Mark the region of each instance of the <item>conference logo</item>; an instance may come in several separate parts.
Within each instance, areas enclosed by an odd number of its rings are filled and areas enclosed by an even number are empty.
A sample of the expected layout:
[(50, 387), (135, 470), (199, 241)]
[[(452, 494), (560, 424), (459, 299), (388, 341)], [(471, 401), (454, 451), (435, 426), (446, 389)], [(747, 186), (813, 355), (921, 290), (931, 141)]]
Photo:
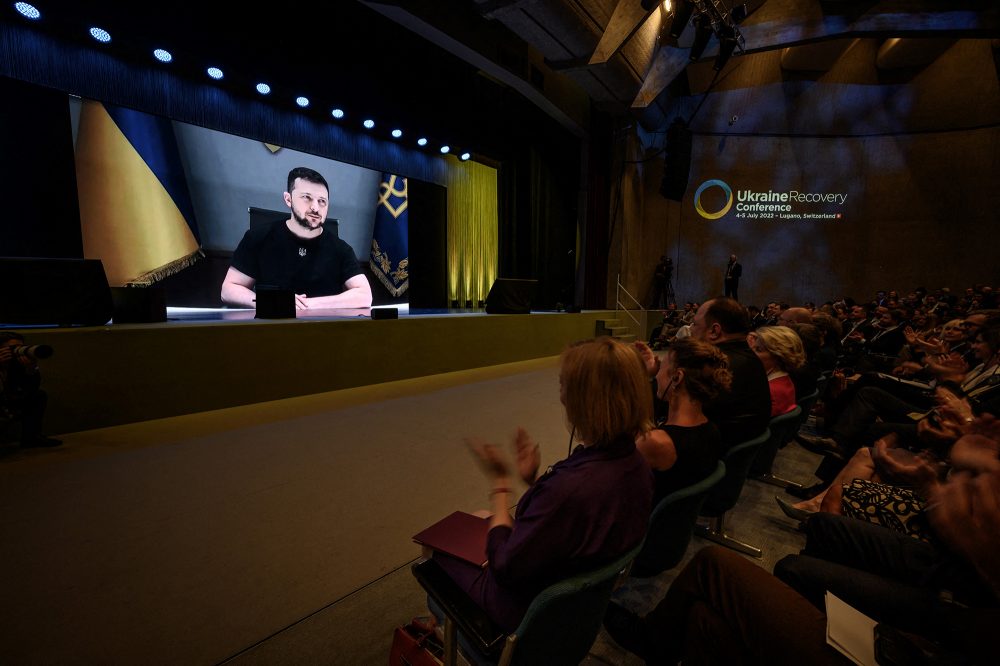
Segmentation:
[[(704, 218), (711, 220), (719, 219), (728, 213), (732, 207), (734, 199), (732, 190), (728, 184), (721, 180), (717, 179), (711, 179), (702, 183), (696, 191), (694, 197), (694, 203), (696, 211)], [(724, 193), (725, 199), (725, 203), (720, 210), (711, 213), (706, 211), (702, 205), (702, 196), (705, 191), (713, 187), (720, 187)]]
[[(814, 192), (795, 190), (786, 191), (739, 189), (735, 192), (727, 183), (719, 179), (711, 179), (703, 182), (697, 189), (694, 196), (694, 206), (699, 215), (708, 220), (718, 220), (734, 210), (734, 218), (740, 220), (819, 220), (826, 219), (841, 220), (848, 196), (847, 192)], [(721, 190), (721, 194), (713, 188)]]

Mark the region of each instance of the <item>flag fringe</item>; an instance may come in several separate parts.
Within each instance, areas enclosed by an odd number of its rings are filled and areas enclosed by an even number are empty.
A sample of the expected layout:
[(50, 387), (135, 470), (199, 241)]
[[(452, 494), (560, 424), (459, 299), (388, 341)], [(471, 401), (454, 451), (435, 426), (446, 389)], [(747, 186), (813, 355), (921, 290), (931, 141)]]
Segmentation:
[(391, 281), (381, 270), (377, 265), (374, 259), (370, 259), (369, 266), (374, 274), (385, 287), (390, 294), (395, 298), (403, 294), (408, 289), (408, 279), (399, 287), (397, 288), (392, 285)]
[(188, 255), (172, 261), (151, 271), (142, 274), (126, 282), (124, 286), (145, 287), (149, 287), (160, 281), (177, 273), (184, 269), (193, 265), (205, 255), (200, 248), (194, 252)]

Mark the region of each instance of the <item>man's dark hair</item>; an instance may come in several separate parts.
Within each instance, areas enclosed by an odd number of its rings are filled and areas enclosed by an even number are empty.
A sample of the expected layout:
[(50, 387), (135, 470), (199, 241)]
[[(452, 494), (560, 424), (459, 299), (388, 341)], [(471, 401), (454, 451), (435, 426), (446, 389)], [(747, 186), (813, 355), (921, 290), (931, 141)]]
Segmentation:
[(294, 185), (296, 179), (302, 179), (313, 183), (323, 185), (329, 193), (329, 187), (327, 182), (323, 176), (315, 170), (305, 167), (296, 167), (289, 172), (287, 182), (287, 192), (292, 192)]
[(793, 323), (786, 325), (797, 333), (802, 343), (807, 359), (812, 359), (821, 348), (823, 340), (823, 333), (819, 327), (813, 324), (793, 322)]
[(825, 337), (826, 342), (833, 346), (843, 335), (843, 328), (841, 322), (834, 317), (824, 313), (815, 313), (812, 317), (812, 325), (816, 327)]
[(720, 297), (713, 300), (705, 312), (705, 319), (708, 324), (718, 323), (725, 334), (730, 335), (738, 333), (748, 333), (750, 329), (750, 320), (746, 309), (735, 299), (727, 297)]
[(24, 336), (14, 331), (0, 331), (0, 344), (6, 343), (10, 340), (18, 340), (22, 342), (25, 340)]

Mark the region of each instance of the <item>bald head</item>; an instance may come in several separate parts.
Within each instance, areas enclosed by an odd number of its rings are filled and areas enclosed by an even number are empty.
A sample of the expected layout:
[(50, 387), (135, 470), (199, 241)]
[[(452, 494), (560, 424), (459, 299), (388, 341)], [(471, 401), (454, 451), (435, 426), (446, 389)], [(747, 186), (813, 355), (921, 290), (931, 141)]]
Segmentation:
[(809, 324), (812, 320), (812, 313), (807, 309), (803, 307), (791, 307), (783, 311), (780, 315), (778, 321), (778, 325), (786, 325), (792, 323)]

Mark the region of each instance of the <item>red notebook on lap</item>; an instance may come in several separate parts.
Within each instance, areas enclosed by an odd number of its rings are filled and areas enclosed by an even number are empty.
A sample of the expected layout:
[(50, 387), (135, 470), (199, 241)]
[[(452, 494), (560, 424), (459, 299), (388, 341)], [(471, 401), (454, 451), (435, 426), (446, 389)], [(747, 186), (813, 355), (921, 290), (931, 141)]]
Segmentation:
[(415, 542), (434, 550), (442, 552), (480, 567), (486, 566), (487, 561), (486, 546), (490, 518), (482, 518), (460, 511), (456, 511), (412, 537)]

